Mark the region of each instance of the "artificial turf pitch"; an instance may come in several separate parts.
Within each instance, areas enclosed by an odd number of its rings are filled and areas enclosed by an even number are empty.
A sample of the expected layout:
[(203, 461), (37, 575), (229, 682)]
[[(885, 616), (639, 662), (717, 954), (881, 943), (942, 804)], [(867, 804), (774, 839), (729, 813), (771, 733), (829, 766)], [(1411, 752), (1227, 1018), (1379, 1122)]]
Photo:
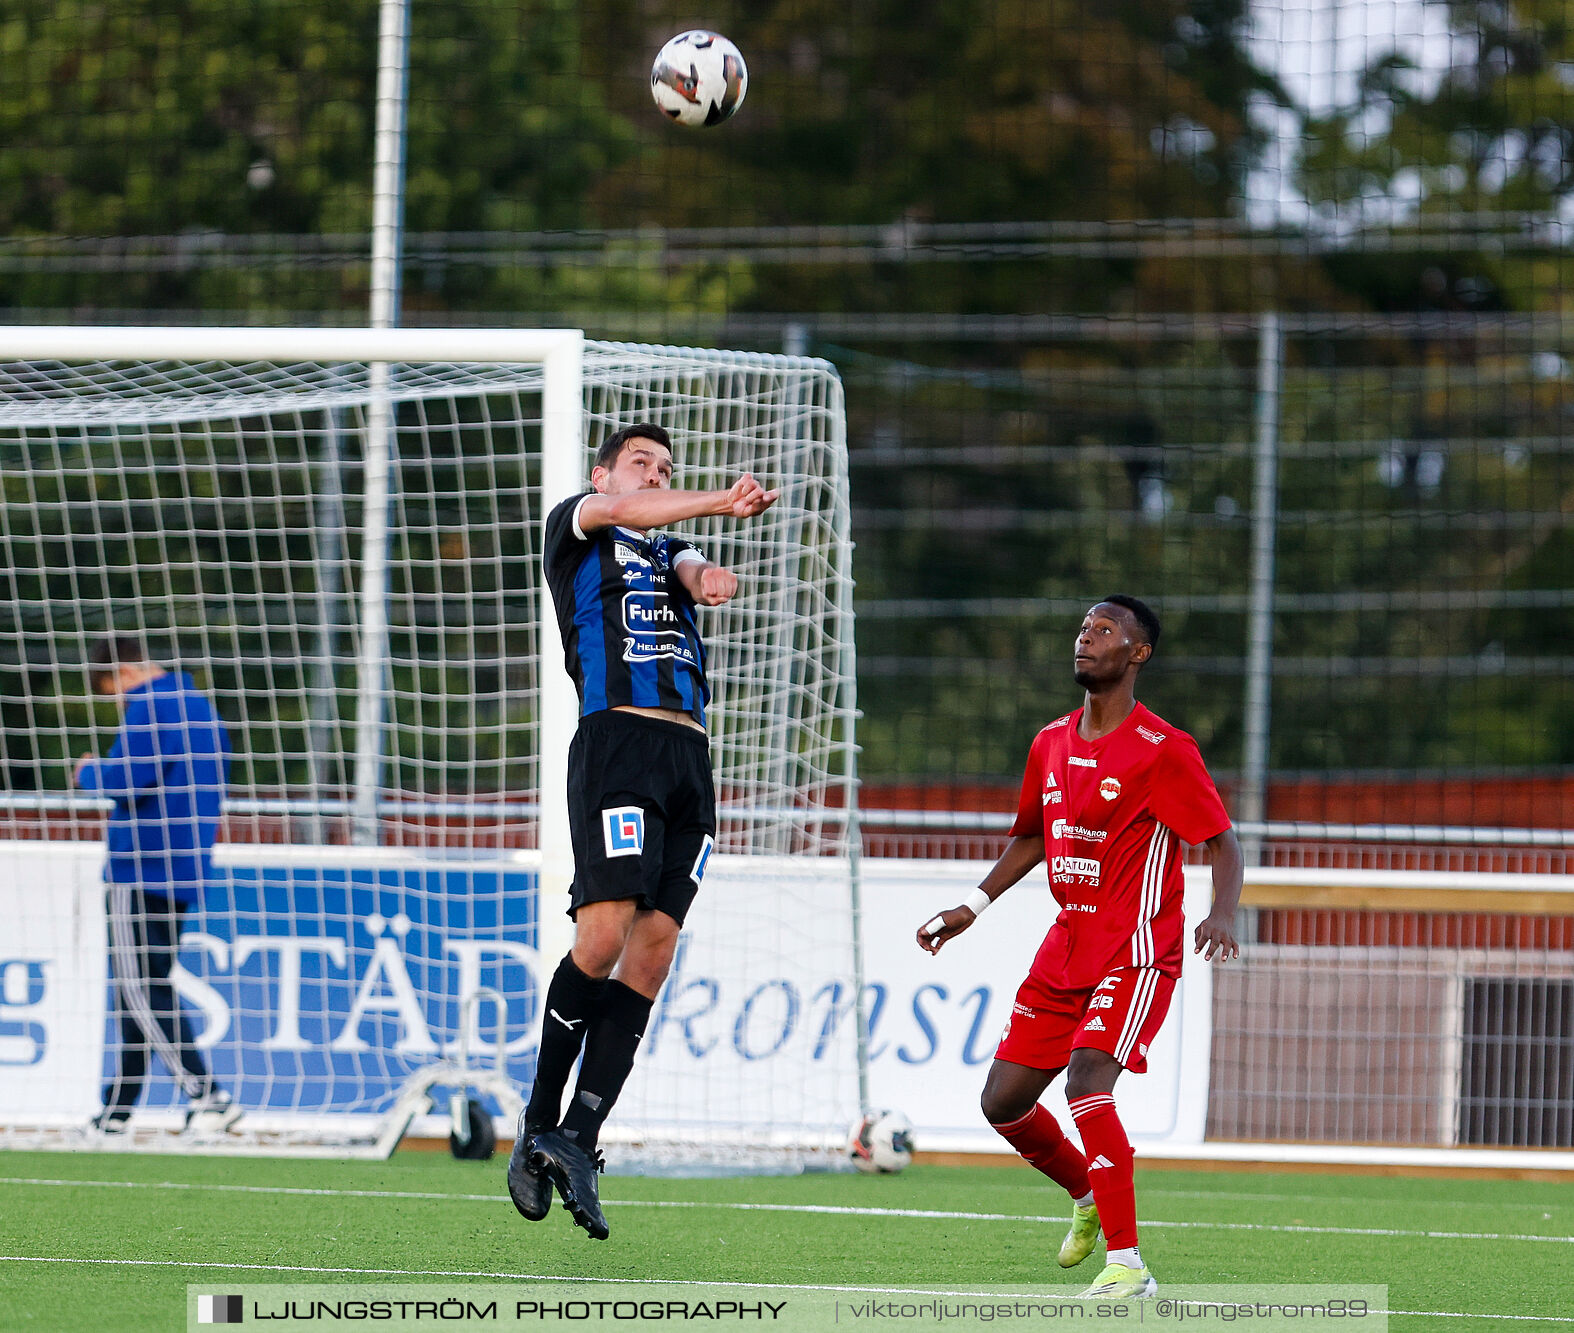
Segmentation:
[[(611, 1240), (592, 1243), (559, 1208), (537, 1225), (517, 1217), (503, 1190), (504, 1155), (488, 1163), (458, 1162), (441, 1153), (405, 1152), (379, 1163), (88, 1153), (0, 1153), (0, 1330), (166, 1330), (186, 1327), (186, 1283), (523, 1281), (537, 1278), (749, 1282), (787, 1290), (820, 1284), (878, 1287), (1007, 1284), (1073, 1291), (1097, 1275), (1102, 1250), (1069, 1274), (1053, 1262), (1066, 1219), (1063, 1195), (1026, 1168), (917, 1166), (896, 1177), (838, 1174), (710, 1179), (604, 1177)], [(1385, 1284), (1394, 1333), (1546, 1329), (1574, 1333), (1574, 1184), (1475, 1178), (1423, 1179), (1331, 1174), (1138, 1170), (1143, 1256), (1163, 1284)]]

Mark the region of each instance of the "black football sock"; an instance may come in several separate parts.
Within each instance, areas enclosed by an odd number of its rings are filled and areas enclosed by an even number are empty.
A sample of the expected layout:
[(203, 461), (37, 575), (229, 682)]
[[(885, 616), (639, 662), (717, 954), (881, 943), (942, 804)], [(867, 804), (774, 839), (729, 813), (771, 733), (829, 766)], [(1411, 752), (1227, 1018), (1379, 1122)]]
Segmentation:
[(594, 1150), (602, 1126), (613, 1107), (630, 1072), (654, 1002), (618, 980), (609, 981), (597, 1022), (589, 1038), (575, 1092), (562, 1124), (563, 1133), (589, 1152)]
[(571, 955), (564, 955), (546, 991), (536, 1074), (526, 1111), (526, 1122), (533, 1126), (556, 1127), (561, 1113), (564, 1088), (588, 1032), (598, 1023), (609, 981), (586, 976), (574, 963)]

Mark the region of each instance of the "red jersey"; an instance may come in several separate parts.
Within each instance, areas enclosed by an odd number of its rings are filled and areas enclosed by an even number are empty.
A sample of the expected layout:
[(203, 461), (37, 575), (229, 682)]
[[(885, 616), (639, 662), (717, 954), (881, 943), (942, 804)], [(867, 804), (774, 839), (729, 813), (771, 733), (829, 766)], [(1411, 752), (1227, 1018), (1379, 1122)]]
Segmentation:
[(1035, 957), (1032, 973), (1056, 988), (1090, 988), (1116, 968), (1151, 967), (1178, 977), (1182, 961), (1183, 907), (1182, 842), (1200, 844), (1230, 828), (1230, 820), (1193, 739), (1139, 704), (1117, 729), (1096, 741), (1083, 740), (1077, 732), (1083, 709), (1050, 723), (1036, 737), (1028, 757), (1013, 836), (1043, 835), (1051, 889), (1062, 910)]

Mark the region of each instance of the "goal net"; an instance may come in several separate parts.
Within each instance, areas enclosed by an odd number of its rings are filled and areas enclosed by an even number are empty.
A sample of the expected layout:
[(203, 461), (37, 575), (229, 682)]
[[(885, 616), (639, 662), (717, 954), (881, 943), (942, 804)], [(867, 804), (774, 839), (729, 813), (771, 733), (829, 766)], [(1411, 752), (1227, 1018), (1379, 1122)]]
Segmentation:
[[(216, 704), (235, 750), (214, 880), (183, 922), (175, 981), (204, 1059), (247, 1112), (224, 1144), (337, 1151), (386, 1150), (411, 1116), (442, 1112), (464, 1086), (505, 1116), (533, 1075), (540, 993), (568, 942), (565, 756), (578, 711), (541, 570), (541, 523), (553, 502), (585, 486), (594, 447), (620, 426), (651, 420), (672, 432), (681, 488), (722, 487), (749, 470), (783, 499), (756, 521), (683, 524), (709, 557), (740, 573), (739, 596), (702, 614), (714, 698), (709, 724), (720, 808), (718, 851), (608, 1137), (678, 1158), (824, 1152), (837, 1144), (859, 1105), (853, 866), (853, 655), (844, 414), (835, 370), (816, 359), (585, 342), (576, 332), (145, 329), (0, 331), (0, 770), (0, 902), (13, 942), (0, 949), (0, 1065), (26, 1077), (0, 1079), (0, 1144), (54, 1141), (95, 1113), (121, 1038), (110, 1020), (102, 841), (108, 803), (72, 790), (73, 760), (115, 740), (120, 707), (90, 693), (86, 655), (107, 632), (139, 635), (154, 660), (187, 674)], [(155, 1062), (128, 1141), (141, 1148), (176, 1145), (184, 1099)]]

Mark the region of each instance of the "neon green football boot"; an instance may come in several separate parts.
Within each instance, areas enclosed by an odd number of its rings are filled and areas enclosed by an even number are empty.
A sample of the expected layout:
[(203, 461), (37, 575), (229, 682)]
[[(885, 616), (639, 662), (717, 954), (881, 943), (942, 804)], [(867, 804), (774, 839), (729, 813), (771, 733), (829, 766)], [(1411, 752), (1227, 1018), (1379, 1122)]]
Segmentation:
[(1109, 1263), (1088, 1289), (1080, 1294), (1080, 1298), (1145, 1299), (1154, 1296), (1159, 1288), (1148, 1267), (1133, 1268), (1117, 1263)]
[(1071, 1227), (1063, 1240), (1058, 1253), (1059, 1266), (1070, 1269), (1085, 1260), (1095, 1247), (1100, 1231), (1099, 1217), (1096, 1204), (1082, 1205), (1074, 1204)]

